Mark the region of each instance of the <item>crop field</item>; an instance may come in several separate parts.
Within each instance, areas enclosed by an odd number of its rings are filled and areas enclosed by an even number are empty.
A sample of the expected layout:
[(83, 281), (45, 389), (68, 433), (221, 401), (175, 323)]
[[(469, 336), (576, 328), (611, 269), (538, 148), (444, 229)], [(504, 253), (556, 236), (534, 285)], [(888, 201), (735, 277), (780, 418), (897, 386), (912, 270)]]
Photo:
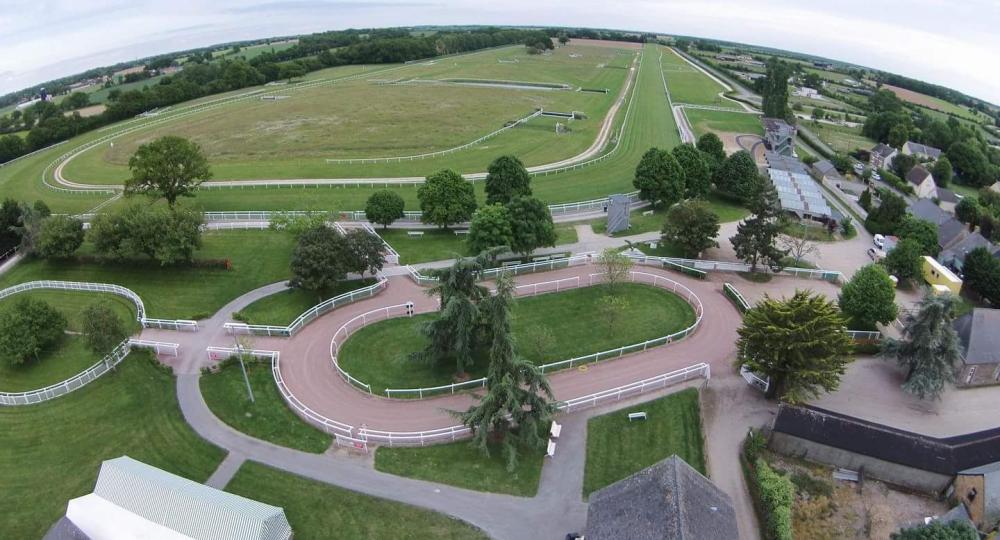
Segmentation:
[[(66, 167), (65, 176), (78, 182), (117, 183), (128, 177), (127, 160), (139, 145), (166, 134), (185, 136), (200, 144), (209, 158), (217, 179), (337, 178), (341, 177), (422, 176), (446, 166), (464, 172), (482, 171), (497, 154), (514, 153), (531, 166), (575, 156), (592, 144), (608, 111), (626, 79), (627, 70), (604, 67), (604, 63), (619, 59), (615, 49), (584, 47), (582, 54), (566, 46), (550, 56), (516, 54), (509, 48), (400, 67), (381, 75), (375, 70), (369, 78), (298, 88), (274, 87), (268, 94), (285, 97), (275, 100), (251, 99), (128, 134), (78, 157)], [(451, 149), (482, 137), (540, 108), (564, 112), (582, 111), (588, 118), (565, 122), (571, 131), (557, 135), (554, 118), (538, 118), (471, 147), (447, 155), (399, 163), (329, 164), (326, 159), (403, 157)], [(532, 85), (539, 84), (566, 84), (571, 89), (553, 89)], [(608, 93), (575, 91), (578, 87), (608, 89)], [(500, 63), (501, 56), (513, 56), (518, 63)]]
[(662, 63), (671, 97), (672, 102), (676, 104), (681, 103), (699, 105), (709, 105), (731, 107), (738, 107), (738, 105), (730, 101), (722, 99), (718, 94), (725, 89), (703, 73), (693, 67), (669, 49), (664, 49)]
[(902, 100), (943, 112), (953, 114), (972, 121), (981, 122), (987, 118), (982, 114), (932, 96), (923, 94), (891, 85), (883, 84), (882, 87), (892, 91)]
[(763, 129), (759, 115), (709, 110), (693, 109), (686, 109), (685, 113), (697, 137), (709, 132), (722, 133), (763, 135)]

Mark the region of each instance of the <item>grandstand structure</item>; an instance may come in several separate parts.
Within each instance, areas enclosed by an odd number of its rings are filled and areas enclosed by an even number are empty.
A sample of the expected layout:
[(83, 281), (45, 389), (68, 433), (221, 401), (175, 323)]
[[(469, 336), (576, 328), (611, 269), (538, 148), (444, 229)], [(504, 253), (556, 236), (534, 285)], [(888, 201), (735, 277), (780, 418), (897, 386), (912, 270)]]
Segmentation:
[(832, 209), (822, 194), (822, 189), (810, 175), (808, 167), (802, 162), (796, 158), (769, 151), (764, 154), (767, 161), (767, 171), (768, 177), (775, 188), (783, 211), (793, 214), (801, 220), (809, 220), (826, 223), (833, 219), (839, 221), (842, 217)]

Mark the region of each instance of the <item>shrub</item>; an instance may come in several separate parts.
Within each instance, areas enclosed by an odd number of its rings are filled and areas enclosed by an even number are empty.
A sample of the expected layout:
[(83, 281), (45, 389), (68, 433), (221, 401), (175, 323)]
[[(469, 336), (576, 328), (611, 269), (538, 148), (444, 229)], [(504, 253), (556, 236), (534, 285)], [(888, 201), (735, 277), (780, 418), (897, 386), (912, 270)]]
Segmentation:
[(755, 474), (756, 486), (760, 496), (762, 509), (764, 513), (763, 520), (765, 536), (772, 540), (792, 540), (791, 519), (791, 509), (794, 497), (795, 488), (791, 480), (773, 470), (763, 459), (758, 457), (753, 466)]

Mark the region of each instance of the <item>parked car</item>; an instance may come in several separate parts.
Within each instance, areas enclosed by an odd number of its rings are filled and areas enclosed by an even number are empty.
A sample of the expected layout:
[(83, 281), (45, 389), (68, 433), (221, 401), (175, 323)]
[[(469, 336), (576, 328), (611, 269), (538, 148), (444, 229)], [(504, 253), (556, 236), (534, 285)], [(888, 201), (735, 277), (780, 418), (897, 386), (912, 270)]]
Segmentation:
[(856, 174), (861, 175), (863, 172), (865, 168), (864, 164), (863, 164), (859, 162), (853, 165), (853, 169)]
[(873, 171), (871, 177), (871, 179), (876, 181), (881, 180), (881, 177), (879, 173)]
[(874, 234), (873, 241), (874, 245), (880, 249), (884, 249), (885, 245), (885, 237), (881, 234)]
[(881, 250), (874, 247), (870, 247), (867, 251), (868, 256), (875, 262), (879, 262), (881, 260), (885, 257), (885, 253)]

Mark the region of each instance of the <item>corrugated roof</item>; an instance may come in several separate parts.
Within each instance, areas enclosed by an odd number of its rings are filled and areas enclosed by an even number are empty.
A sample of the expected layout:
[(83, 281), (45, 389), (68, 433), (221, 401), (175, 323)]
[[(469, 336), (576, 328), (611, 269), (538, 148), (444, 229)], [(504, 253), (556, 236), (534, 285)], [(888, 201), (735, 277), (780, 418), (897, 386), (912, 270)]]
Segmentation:
[(180, 477), (125, 456), (104, 461), (93, 493), (102, 498), (147, 520), (196, 539), (227, 540), (285, 540), (293, 534), (282, 509), (212, 488)]
[(595, 492), (589, 496), (586, 537), (591, 540), (667, 540), (736, 539), (738, 535), (735, 513), (729, 496), (675, 455)]

